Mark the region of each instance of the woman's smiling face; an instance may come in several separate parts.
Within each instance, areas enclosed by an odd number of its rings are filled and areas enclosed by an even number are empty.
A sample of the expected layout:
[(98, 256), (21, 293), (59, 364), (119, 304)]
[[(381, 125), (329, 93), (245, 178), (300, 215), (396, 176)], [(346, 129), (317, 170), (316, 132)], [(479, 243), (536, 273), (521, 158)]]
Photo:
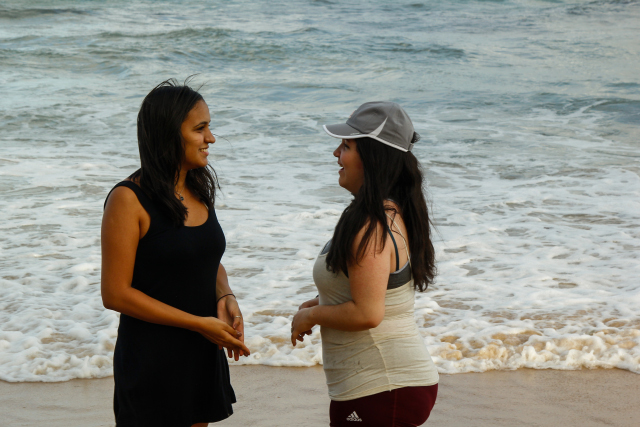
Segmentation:
[(357, 144), (356, 140), (343, 139), (340, 145), (333, 153), (334, 156), (338, 158), (338, 164), (342, 167), (339, 171), (339, 185), (354, 194), (356, 194), (364, 183), (364, 170), (362, 161), (356, 148)]
[(216, 141), (209, 128), (210, 120), (210, 115), (208, 107), (204, 100), (199, 100), (188, 114), (181, 126), (181, 131), (183, 142), (184, 151), (183, 170), (189, 170), (208, 166), (208, 146)]

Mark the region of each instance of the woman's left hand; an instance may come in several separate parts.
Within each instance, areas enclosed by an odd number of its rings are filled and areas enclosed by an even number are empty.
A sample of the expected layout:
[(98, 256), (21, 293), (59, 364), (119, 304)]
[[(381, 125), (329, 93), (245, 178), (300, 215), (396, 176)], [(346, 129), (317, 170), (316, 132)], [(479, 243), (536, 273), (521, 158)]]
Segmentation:
[(304, 335), (311, 335), (312, 331), (312, 327), (316, 325), (311, 318), (311, 314), (313, 307), (309, 308), (304, 308), (299, 310), (295, 315), (292, 321), (291, 334), (291, 341), (293, 346), (296, 346), (296, 340), (301, 341), (301, 343), (304, 339)]
[[(217, 304), (218, 318), (234, 328), (237, 331), (241, 333), (240, 337), (238, 339), (244, 343), (244, 324), (242, 315), (237, 301), (234, 296), (230, 295), (220, 299)], [(238, 350), (232, 351), (231, 349), (227, 349), (228, 357), (238, 361), (240, 356), (244, 355), (243, 350)]]

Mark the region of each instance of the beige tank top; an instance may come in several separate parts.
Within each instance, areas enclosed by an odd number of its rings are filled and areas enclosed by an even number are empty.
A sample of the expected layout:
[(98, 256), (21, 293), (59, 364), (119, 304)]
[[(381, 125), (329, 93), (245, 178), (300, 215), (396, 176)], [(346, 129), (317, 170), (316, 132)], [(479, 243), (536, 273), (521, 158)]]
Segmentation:
[[(345, 401), (399, 388), (411, 386), (427, 386), (436, 384), (439, 380), (438, 373), (416, 325), (414, 314), (415, 291), (412, 277), (408, 282), (398, 287), (387, 290), (385, 301), (385, 315), (382, 322), (375, 328), (358, 332), (342, 331), (326, 327), (321, 327), (323, 362), (330, 398), (337, 401)], [(314, 281), (318, 289), (320, 305), (335, 305), (344, 303), (352, 300), (348, 278), (341, 272), (335, 275), (326, 269), (326, 261), (328, 244), (316, 260), (313, 271)], [(407, 268), (406, 264), (397, 274)]]

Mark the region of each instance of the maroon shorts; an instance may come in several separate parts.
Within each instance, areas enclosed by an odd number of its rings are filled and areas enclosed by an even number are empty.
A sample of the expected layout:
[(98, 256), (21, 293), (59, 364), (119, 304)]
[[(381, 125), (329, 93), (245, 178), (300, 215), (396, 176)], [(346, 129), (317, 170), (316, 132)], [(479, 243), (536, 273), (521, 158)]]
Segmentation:
[(437, 397), (438, 384), (430, 386), (414, 387), (406, 387), (346, 401), (331, 401), (330, 408), (330, 427), (352, 427), (356, 426), (367, 427), (410, 427), (423, 425), (427, 420), (434, 405)]

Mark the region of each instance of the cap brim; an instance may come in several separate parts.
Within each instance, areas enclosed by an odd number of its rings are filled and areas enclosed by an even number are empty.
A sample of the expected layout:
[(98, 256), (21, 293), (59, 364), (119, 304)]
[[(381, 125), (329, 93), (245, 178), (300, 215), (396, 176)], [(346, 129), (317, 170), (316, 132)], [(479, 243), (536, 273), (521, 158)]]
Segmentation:
[(323, 125), (323, 129), (324, 129), (326, 133), (335, 138), (346, 139), (355, 139), (368, 137), (376, 140), (384, 144), (404, 152), (410, 151), (413, 145), (414, 144), (410, 144), (409, 148), (405, 148), (399, 145), (391, 143), (377, 136), (374, 136), (370, 134), (364, 134), (358, 131), (354, 128), (346, 124), (336, 124), (334, 125)]
[(326, 133), (335, 138), (346, 139), (353, 139), (365, 137), (370, 135), (364, 134), (352, 127), (346, 124), (335, 124), (333, 125), (323, 125), (323, 129), (324, 129)]

